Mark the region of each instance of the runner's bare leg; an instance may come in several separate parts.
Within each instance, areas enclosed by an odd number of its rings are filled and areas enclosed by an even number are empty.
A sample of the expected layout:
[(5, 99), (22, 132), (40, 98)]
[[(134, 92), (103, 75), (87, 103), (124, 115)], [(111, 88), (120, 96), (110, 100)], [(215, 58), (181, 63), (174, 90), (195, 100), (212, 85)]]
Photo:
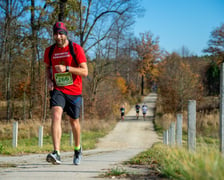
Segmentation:
[(54, 150), (59, 151), (60, 151), (60, 144), (62, 131), (61, 126), (61, 122), (63, 111), (63, 109), (59, 106), (56, 106), (52, 107), (52, 121), (51, 125), (52, 137), (53, 142)]
[(74, 140), (76, 148), (77, 147), (80, 145), (80, 136), (81, 128), (80, 124), (79, 119), (76, 119), (70, 118), (70, 122), (72, 129)]

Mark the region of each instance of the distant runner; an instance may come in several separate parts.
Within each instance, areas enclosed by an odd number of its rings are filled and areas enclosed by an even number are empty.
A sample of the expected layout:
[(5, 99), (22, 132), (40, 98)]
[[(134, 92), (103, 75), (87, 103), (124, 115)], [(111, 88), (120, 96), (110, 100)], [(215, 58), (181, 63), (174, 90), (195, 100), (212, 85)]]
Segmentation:
[(139, 117), (140, 105), (138, 104), (137, 103), (135, 107), (136, 111), (136, 116), (138, 120)]
[(143, 119), (145, 120), (146, 115), (147, 111), (148, 110), (147, 105), (144, 104), (142, 107)]
[(124, 105), (122, 105), (121, 109), (120, 107), (121, 116), (121, 120), (124, 120), (125, 110)]

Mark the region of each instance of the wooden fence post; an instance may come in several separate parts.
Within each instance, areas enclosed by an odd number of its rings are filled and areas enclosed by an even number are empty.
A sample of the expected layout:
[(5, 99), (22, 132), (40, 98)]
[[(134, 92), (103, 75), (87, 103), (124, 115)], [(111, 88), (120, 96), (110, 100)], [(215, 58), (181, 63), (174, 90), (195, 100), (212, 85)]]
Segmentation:
[(173, 146), (175, 145), (175, 122), (171, 122), (170, 128), (171, 130), (171, 138), (170, 145)]
[(168, 133), (168, 144), (171, 145), (171, 126), (169, 126)]
[(177, 114), (177, 137), (176, 135), (177, 139), (176, 137), (177, 141), (177, 146), (182, 146), (182, 124), (183, 118), (182, 114)]
[(165, 130), (163, 133), (163, 143), (166, 145), (168, 145), (168, 130)]
[(18, 122), (17, 121), (13, 123), (13, 138), (12, 145), (15, 149), (17, 147), (18, 141)]
[(38, 144), (38, 146), (41, 147), (43, 146), (43, 126), (40, 126), (39, 129)]
[(197, 150), (196, 149), (196, 101), (194, 100), (189, 100), (188, 103), (188, 150), (193, 151)]
[(219, 107), (220, 111), (220, 134), (219, 132), (220, 136), (220, 151), (222, 154), (223, 156), (224, 154), (224, 110), (223, 112), (224, 108), (224, 63), (221, 64), (220, 77), (220, 109)]

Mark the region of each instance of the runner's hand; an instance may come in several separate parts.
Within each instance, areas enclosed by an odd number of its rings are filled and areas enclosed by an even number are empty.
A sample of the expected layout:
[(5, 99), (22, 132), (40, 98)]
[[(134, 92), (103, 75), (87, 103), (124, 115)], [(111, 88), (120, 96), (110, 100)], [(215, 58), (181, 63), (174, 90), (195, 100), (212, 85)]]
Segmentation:
[(57, 72), (61, 73), (66, 71), (66, 66), (64, 65), (55, 65), (55, 68)]
[(48, 84), (47, 82), (48, 86), (48, 90), (53, 91), (54, 87), (54, 84), (52, 80), (48, 80)]

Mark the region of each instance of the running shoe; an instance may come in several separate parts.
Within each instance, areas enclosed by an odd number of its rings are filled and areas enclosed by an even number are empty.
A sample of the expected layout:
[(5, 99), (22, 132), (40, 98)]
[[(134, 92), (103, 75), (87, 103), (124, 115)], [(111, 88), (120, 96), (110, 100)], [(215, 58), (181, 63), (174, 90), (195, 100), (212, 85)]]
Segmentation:
[(55, 165), (57, 165), (61, 164), (60, 155), (58, 155), (57, 151), (53, 151), (53, 152), (47, 155), (46, 161)]
[(82, 157), (82, 147), (80, 147), (80, 150), (75, 150), (74, 153), (73, 164), (75, 165), (79, 165), (81, 161)]

